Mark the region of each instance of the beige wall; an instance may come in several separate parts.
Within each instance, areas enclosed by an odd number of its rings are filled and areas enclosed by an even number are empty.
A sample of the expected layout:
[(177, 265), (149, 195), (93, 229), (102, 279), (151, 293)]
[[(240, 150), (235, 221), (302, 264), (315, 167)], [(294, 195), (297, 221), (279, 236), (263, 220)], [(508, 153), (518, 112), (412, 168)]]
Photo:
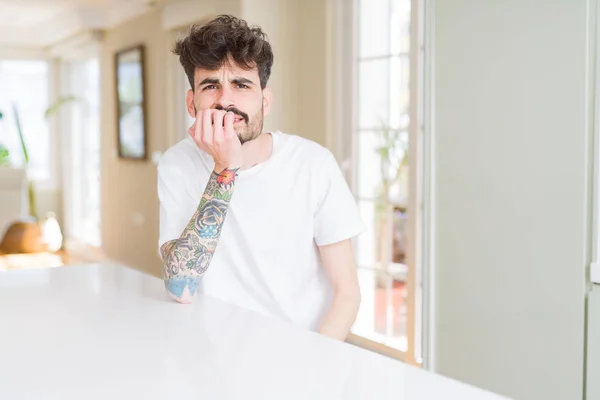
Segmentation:
[[(166, 150), (179, 135), (174, 131), (173, 102), (184, 100), (173, 97), (170, 84), (174, 81), (172, 66), (173, 56), (170, 51), (174, 34), (162, 27), (161, 10), (155, 10), (106, 32), (101, 56), (102, 100), (102, 237), (104, 249), (108, 256), (155, 275), (161, 275), (160, 262), (157, 252), (158, 228), (158, 201), (156, 191), (156, 165), (150, 161), (140, 162), (121, 160), (116, 157), (116, 109), (114, 89), (114, 52), (139, 43), (146, 45), (147, 130), (149, 142), (149, 153)], [(231, 13), (261, 26), (268, 35), (276, 56), (269, 85), (274, 93), (274, 104), (271, 114), (265, 121), (265, 130), (277, 129), (309, 138), (323, 144), (327, 143), (325, 105), (325, 32), (324, 3), (317, 0), (229, 0), (216, 2), (213, 8), (216, 13)], [(195, 20), (207, 19), (208, 15), (198, 15)]]
[(299, 106), (298, 127), (298, 134), (324, 145), (328, 144), (328, 137), (332, 132), (327, 132), (326, 97), (327, 78), (326, 35), (326, 1), (318, 0), (306, 0), (301, 2), (296, 19), (299, 19), (299, 36), (298, 49), (293, 60), (298, 72), (296, 80), (298, 84), (298, 102)]
[(101, 187), (102, 199), (102, 237), (103, 247), (108, 256), (155, 275), (160, 275), (160, 262), (157, 251), (158, 231), (158, 201), (156, 191), (156, 165), (149, 161), (139, 161), (119, 160), (116, 155), (116, 109), (114, 87), (114, 52), (141, 43), (145, 45), (146, 103), (148, 146), (149, 153), (160, 150), (161, 136), (165, 134), (165, 70), (167, 50), (166, 36), (161, 27), (161, 15), (159, 11), (152, 11), (145, 15), (130, 21), (106, 33), (101, 55), (102, 103), (102, 182)]
[(327, 141), (326, 122), (326, 56), (326, 2), (319, 0), (244, 0), (239, 15), (251, 24), (259, 25), (267, 33), (274, 52), (274, 63), (269, 84), (274, 94), (274, 101), (271, 113), (265, 120), (264, 130), (281, 130), (287, 133), (299, 135), (325, 145)]
[(272, 114), (265, 120), (265, 130), (279, 129), (285, 132), (302, 136), (324, 145), (328, 143), (326, 127), (326, 63), (328, 59), (326, 55), (326, 2), (321, 0), (246, 0), (242, 8), (242, 17), (252, 24), (260, 25), (268, 35), (273, 48), (275, 58), (270, 85), (274, 93), (274, 103)]
[(284, 1), (278, 0), (245, 0), (239, 17), (244, 18), (250, 25), (259, 25), (268, 36), (271, 45), (274, 53), (274, 63), (268, 85), (273, 92), (273, 102), (271, 113), (265, 120), (264, 131), (279, 130), (289, 133), (299, 134), (299, 112), (298, 108), (300, 103), (298, 93), (299, 85), (297, 56), (298, 58), (298, 21), (294, 16), (298, 7), (297, 0)]

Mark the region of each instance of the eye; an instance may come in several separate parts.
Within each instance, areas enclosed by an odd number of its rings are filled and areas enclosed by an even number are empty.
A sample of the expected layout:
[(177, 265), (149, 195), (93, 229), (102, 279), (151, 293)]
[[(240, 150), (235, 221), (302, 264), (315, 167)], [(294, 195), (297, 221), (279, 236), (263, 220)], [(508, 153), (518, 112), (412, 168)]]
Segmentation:
[(216, 89), (216, 86), (214, 85), (208, 85), (206, 86), (202, 89), (203, 91), (208, 90)]
[(249, 86), (244, 84), (238, 84), (237, 87), (241, 89), (249, 89)]

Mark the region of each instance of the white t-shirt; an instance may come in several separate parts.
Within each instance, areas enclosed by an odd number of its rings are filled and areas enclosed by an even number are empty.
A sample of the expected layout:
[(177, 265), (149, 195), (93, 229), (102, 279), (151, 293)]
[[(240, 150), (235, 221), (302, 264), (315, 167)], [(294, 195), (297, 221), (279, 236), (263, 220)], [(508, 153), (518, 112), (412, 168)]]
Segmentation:
[[(270, 159), (249, 169), (240, 171), (215, 253), (199, 287), (201, 293), (274, 317), (282, 318), (302, 327), (315, 330), (329, 307), (332, 296), (332, 287), (321, 263), (318, 247), (354, 237), (365, 229), (354, 198), (332, 153), (319, 144), (297, 136), (273, 131), (273, 150)], [(158, 194), (160, 202), (160, 227), (159, 248), (166, 242), (179, 238), (198, 206), (214, 166), (212, 157), (198, 148), (190, 137), (169, 148), (162, 157), (158, 167)]]

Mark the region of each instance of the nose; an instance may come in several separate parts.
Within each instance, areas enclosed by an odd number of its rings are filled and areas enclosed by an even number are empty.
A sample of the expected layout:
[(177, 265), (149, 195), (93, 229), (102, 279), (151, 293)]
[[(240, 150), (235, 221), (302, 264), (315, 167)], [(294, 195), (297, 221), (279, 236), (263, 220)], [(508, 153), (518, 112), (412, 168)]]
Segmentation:
[(215, 103), (215, 107), (219, 106), (223, 108), (223, 109), (227, 109), (235, 105), (234, 104), (231, 88), (226, 85), (222, 85), (224, 86), (220, 89), (219, 94), (217, 98)]

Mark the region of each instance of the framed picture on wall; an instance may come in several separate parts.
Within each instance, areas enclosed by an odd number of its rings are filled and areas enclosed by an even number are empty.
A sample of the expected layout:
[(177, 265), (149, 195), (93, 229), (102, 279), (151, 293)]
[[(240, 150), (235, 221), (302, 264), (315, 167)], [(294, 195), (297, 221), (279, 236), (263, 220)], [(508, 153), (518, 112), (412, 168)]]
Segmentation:
[(144, 62), (144, 45), (138, 45), (117, 52), (115, 56), (115, 68), (117, 103), (117, 140), (119, 158), (143, 160), (147, 160), (147, 135), (146, 120)]

